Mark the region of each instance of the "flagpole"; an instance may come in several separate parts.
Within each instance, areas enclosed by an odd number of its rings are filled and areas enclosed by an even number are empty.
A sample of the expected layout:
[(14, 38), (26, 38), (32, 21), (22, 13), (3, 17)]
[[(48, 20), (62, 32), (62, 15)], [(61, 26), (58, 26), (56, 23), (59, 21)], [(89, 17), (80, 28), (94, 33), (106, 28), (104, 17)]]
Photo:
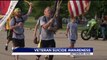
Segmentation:
[(7, 12), (6, 13), (0, 21), (0, 32), (2, 30), (4, 25), (11, 14), (13, 10), (18, 2), (18, 0), (14, 1), (11, 1)]

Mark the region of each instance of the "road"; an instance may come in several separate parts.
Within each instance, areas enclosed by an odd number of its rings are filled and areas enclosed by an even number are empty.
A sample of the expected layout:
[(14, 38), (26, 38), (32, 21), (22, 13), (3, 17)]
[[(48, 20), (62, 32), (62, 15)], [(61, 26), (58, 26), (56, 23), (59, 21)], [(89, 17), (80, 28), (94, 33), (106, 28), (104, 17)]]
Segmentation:
[[(55, 55), (54, 60), (107, 60), (107, 41), (102, 41), (102, 39), (96, 40), (91, 39), (88, 41), (83, 41), (80, 36), (80, 33), (78, 33), (79, 35), (79, 37), (75, 45), (77, 47), (93, 47), (94, 49), (94, 55), (92, 56), (77, 56), (74, 58), (73, 58), (69, 56), (56, 56)], [(2, 31), (0, 31), (0, 60), (14, 60), (13, 56), (11, 55), (12, 51), (11, 53), (12, 49), (11, 51), (12, 43), (10, 42), (9, 46), (9, 50), (7, 51), (4, 50), (5, 45), (6, 41), (6, 32)], [(69, 39), (68, 41), (65, 35), (65, 32), (63, 31), (58, 31), (56, 34), (55, 38), (56, 42), (56, 46), (59, 47), (68, 47), (69, 45)], [(33, 30), (27, 30), (26, 28), (25, 33), (25, 38), (26, 36), (25, 40), (27, 41), (25, 41), (26, 47), (36, 47), (36, 46), (33, 42)], [(20, 60), (35, 60), (36, 56), (20, 56)], [(42, 56), (40, 60), (44, 60), (44, 56)]]

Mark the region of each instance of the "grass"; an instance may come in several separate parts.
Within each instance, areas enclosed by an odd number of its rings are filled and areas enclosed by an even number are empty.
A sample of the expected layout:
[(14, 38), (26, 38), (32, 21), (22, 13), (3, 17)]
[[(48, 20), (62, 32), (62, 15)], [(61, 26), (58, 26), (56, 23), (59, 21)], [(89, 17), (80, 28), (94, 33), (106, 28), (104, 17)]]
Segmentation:
[[(37, 20), (34, 19), (34, 17), (29, 17), (27, 21), (25, 23), (25, 27), (28, 28), (32, 28), (30, 29), (34, 28)], [(86, 25), (80, 24), (78, 26), (78, 30), (80, 33), (82, 29), (83, 30), (85, 26)], [(67, 24), (63, 24), (62, 27), (63, 25), (63, 29), (59, 29), (62, 31), (66, 31), (66, 28)]]
[(24, 26), (27, 28), (34, 28), (36, 23), (36, 19), (35, 21), (34, 17), (29, 17), (27, 21), (26, 21)]

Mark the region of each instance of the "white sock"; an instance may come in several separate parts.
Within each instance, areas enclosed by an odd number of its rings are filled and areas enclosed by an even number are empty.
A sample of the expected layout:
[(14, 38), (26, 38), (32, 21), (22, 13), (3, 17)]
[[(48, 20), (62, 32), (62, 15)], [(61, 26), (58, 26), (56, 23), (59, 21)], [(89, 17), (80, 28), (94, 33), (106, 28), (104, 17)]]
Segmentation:
[(8, 44), (5, 45), (8, 46)]

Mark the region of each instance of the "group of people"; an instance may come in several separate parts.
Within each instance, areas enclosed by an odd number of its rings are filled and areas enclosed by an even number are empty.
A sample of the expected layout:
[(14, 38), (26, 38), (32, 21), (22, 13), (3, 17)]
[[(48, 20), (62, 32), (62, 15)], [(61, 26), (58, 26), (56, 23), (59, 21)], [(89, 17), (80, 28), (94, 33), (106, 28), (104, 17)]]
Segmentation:
[[(32, 11), (32, 3), (28, 2), (27, 2), (29, 5), (29, 9), (27, 13), (28, 14), (22, 15), (22, 12), (20, 8), (15, 8), (11, 15), (8, 19), (5, 26), (5, 30), (7, 31), (7, 39), (5, 47), (6, 52), (8, 49), (8, 45), (11, 40), (13, 44), (12, 50), (13, 49), (20, 47), (25, 47), (25, 42), (24, 29), (24, 24), (27, 19), (31, 13)], [(14, 56), (15, 58), (15, 60), (18, 60), (19, 58), (19, 56)]]
[[(34, 37), (34, 43), (37, 44), (38, 44), (38, 48), (48, 48), (50, 47), (54, 48), (56, 47), (55, 38), (54, 36), (58, 29), (57, 25), (58, 27), (58, 25), (57, 21), (55, 17), (52, 17), (53, 13), (52, 14), (52, 9), (50, 7), (46, 7), (44, 10), (44, 15), (40, 17), (39, 18), (37, 21), (36, 26), (35, 24)], [(27, 2), (29, 5), (29, 9), (27, 14), (26, 15), (22, 15), (21, 10), (20, 8), (15, 8), (13, 12), (13, 15), (8, 19), (6, 25), (7, 23), (6, 27), (7, 35), (7, 41), (5, 46), (5, 50), (8, 50), (8, 45), (11, 40), (13, 44), (13, 49), (21, 47), (25, 47), (25, 43), (24, 28), (24, 24), (30, 14), (32, 10), (32, 3), (28, 2)], [(67, 25), (66, 35), (70, 41), (70, 47), (68, 48), (74, 48), (74, 44), (75, 44), (78, 37), (77, 28), (77, 24), (75, 20), (75, 17), (73, 17), (71, 21), (71, 23), (70, 21)], [(53, 60), (53, 55), (48, 55), (50, 56), (46, 56), (45, 59), (48, 60)], [(36, 60), (39, 60), (40, 59), (40, 55), (37, 55), (37, 56)], [(15, 56), (15, 60), (18, 60), (19, 58), (19, 56)], [(39, 29), (39, 33), (37, 30)], [(36, 33), (38, 32), (38, 34)], [(9, 21), (11, 22), (8, 22)]]

